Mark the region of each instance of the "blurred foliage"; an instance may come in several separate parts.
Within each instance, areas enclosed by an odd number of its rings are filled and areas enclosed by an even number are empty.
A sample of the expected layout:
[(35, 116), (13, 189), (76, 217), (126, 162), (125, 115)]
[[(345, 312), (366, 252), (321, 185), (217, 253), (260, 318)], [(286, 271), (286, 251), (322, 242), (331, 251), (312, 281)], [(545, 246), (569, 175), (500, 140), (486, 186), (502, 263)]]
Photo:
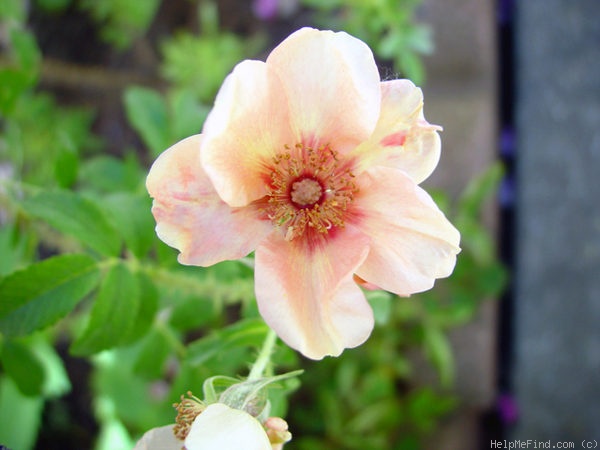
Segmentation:
[[(32, 8), (57, 16), (73, 9), (90, 15), (101, 35), (119, 53), (144, 37), (162, 3), (148, 0), (3, 0), (0, 4), (0, 312), (0, 442), (12, 448), (27, 450), (49, 434), (77, 436), (72, 448), (128, 449), (146, 429), (174, 421), (172, 403), (189, 390), (200, 392), (203, 380), (218, 374), (245, 375), (267, 333), (254, 301), (252, 270), (245, 261), (223, 263), (207, 269), (178, 265), (175, 252), (157, 239), (144, 184), (149, 162), (179, 139), (199, 132), (221, 82), (239, 60), (257, 55), (268, 44), (264, 30), (245, 37), (220, 27), (216, 4), (205, 0), (197, 4), (198, 30), (182, 30), (155, 45), (161, 62), (159, 70), (168, 85), (162, 90), (128, 84), (123, 93), (124, 116), (143, 144), (138, 150), (123, 146), (119, 154), (106, 153), (106, 140), (94, 131), (96, 112), (89, 107), (68, 106), (39, 84), (43, 57), (28, 21)], [(462, 232), (462, 251), (453, 277), (438, 282), (435, 289), (407, 299), (382, 292), (367, 292), (378, 326), (366, 345), (317, 363), (301, 360), (296, 353), (281, 344), (272, 358), (271, 372), (307, 368), (301, 380), (286, 380), (269, 392), (273, 415), (287, 416), (295, 436), (290, 449), (415, 449), (435, 427), (437, 422), (461, 401), (451, 393), (455, 371), (448, 331), (473, 319), (481, 302), (498, 294), (507, 276), (495, 257), (493, 239), (481, 219), (481, 211), (497, 187), (502, 170), (495, 165), (470, 184), (456, 203), (441, 192), (435, 198)], [(307, 1), (327, 28), (343, 28), (367, 41), (383, 60), (393, 60), (397, 69), (418, 80), (423, 76), (418, 56), (432, 47), (428, 30), (413, 19), (418, 1)], [(414, 353), (423, 354), (439, 377), (437, 383), (423, 383), (414, 366)], [(81, 416), (67, 396), (76, 389), (96, 425), (82, 432)], [(83, 362), (84, 372), (71, 372), (74, 361)]]
[(304, 4), (316, 10), (316, 22), (325, 28), (345, 31), (365, 41), (380, 59), (392, 62), (394, 70), (418, 84), (422, 84), (425, 78), (425, 72), (420, 56), (430, 54), (433, 50), (433, 42), (432, 31), (428, 25), (416, 22), (416, 11), (422, 0), (301, 0)]
[(108, 42), (118, 48), (123, 48), (129, 46), (134, 39), (144, 33), (152, 21), (157, 11), (160, 4), (160, 0), (81, 0), (81, 6), (85, 9), (89, 10), (93, 18), (98, 22), (102, 24), (102, 37)]

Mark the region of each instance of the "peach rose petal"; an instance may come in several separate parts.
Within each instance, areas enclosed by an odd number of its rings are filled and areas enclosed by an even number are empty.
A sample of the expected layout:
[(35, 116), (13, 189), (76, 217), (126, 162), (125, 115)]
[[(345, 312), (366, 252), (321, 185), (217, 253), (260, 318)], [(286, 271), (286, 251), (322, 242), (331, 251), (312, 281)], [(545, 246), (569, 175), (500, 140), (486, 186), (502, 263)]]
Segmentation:
[(226, 260), (233, 260), (246, 256), (273, 229), (270, 221), (260, 220), (254, 208), (232, 208), (222, 201), (200, 165), (201, 135), (195, 135), (177, 143), (160, 155), (151, 168), (147, 181), (147, 189), (154, 199), (152, 211), (157, 223), (156, 232), (161, 240), (180, 251), (178, 262), (189, 265), (208, 266)]
[(286, 241), (277, 233), (257, 248), (255, 276), (256, 295), (260, 312), (265, 320), (289, 346), (298, 350), (308, 358), (320, 359), (328, 355), (338, 356), (345, 348), (357, 347), (367, 339), (374, 325), (372, 311), (363, 294), (352, 278), (352, 274), (365, 258), (368, 251), (369, 239), (352, 226), (348, 226), (334, 237), (329, 235), (326, 240), (316, 236), (314, 241), (297, 240)]
[(285, 144), (294, 145), (296, 141), (291, 131), (287, 102), (278, 77), (264, 62), (247, 60), (239, 63), (224, 82), (218, 94), (213, 108), (206, 120), (203, 130), (204, 146), (201, 158), (203, 166), (221, 198), (231, 206), (238, 207), (243, 206), (266, 195), (266, 184), (269, 174), (268, 168), (277, 152), (282, 151)]
[[(370, 251), (366, 259), (356, 272), (359, 277), (385, 290), (404, 296), (429, 289), (433, 286), (435, 279), (448, 276), (453, 270), (459, 249), (459, 232), (453, 227), (426, 192), (418, 186), (401, 170), (379, 167), (369, 170), (361, 175), (361, 194), (356, 198), (355, 224), (371, 238)], [(385, 189), (377, 188), (385, 185)]]
[(309, 28), (304, 28), (295, 32), (274, 49), (267, 59), (267, 65), (277, 73), (281, 81), (290, 112), (289, 116), (298, 140), (314, 146), (330, 144), (341, 153), (346, 153), (370, 136), (376, 125), (380, 109), (380, 97), (379, 74), (371, 51), (365, 43), (343, 32), (321, 31)]
[(438, 164), (441, 151), (441, 142), (438, 132), (442, 127), (429, 124), (423, 117), (423, 98), (421, 90), (408, 80), (392, 80), (381, 83), (382, 104), (379, 120), (372, 136), (355, 150), (355, 154), (360, 158), (360, 165), (362, 169), (378, 165), (401, 169), (411, 176), (417, 184), (428, 178)]

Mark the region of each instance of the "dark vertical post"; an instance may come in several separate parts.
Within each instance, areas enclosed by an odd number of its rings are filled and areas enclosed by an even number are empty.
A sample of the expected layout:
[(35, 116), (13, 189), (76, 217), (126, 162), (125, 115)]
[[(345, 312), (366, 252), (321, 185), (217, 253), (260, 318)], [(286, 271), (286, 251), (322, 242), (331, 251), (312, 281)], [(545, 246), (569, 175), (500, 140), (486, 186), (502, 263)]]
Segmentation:
[(516, 114), (517, 136), (517, 236), (515, 308), (515, 362), (513, 381), (520, 410), (520, 418), (513, 438), (524, 440), (572, 440), (580, 447), (583, 439), (600, 439), (600, 266), (600, 3), (596, 0), (525, 0), (516, 3), (516, 33), (517, 93)]

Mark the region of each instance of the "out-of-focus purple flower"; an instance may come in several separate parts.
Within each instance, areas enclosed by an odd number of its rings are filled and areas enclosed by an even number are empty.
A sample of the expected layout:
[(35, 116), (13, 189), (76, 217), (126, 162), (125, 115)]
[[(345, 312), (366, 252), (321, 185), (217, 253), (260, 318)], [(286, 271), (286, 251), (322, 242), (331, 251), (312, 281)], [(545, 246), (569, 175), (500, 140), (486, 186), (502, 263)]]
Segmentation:
[(255, 16), (262, 20), (272, 20), (278, 17), (288, 17), (295, 12), (298, 6), (298, 0), (253, 0), (252, 8)]
[(497, 409), (499, 416), (503, 423), (509, 425), (514, 424), (517, 420), (519, 416), (518, 406), (513, 396), (509, 394), (502, 394), (498, 397), (497, 404)]
[(277, 16), (277, 10), (278, 0), (254, 0), (252, 7), (254, 14), (259, 18), (263, 20), (270, 20)]

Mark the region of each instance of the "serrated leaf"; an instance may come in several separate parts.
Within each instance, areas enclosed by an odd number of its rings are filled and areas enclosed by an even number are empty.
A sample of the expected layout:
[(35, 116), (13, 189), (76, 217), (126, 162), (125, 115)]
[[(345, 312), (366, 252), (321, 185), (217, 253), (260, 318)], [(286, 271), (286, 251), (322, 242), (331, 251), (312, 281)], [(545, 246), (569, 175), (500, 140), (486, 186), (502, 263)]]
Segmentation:
[(261, 345), (268, 331), (267, 325), (261, 319), (250, 319), (243, 320), (222, 329), (206, 337), (200, 339), (191, 343), (188, 347), (187, 359), (190, 364), (197, 365), (205, 363), (208, 360), (236, 346), (257, 346)]
[(42, 192), (24, 201), (21, 206), (31, 215), (43, 220), (60, 231), (75, 238), (85, 245), (105, 256), (117, 256), (121, 248), (121, 242), (117, 231), (106, 219), (100, 210), (93, 202), (74, 192), (57, 190)]
[(148, 252), (154, 243), (155, 237), (154, 229), (155, 223), (151, 213), (151, 199), (147, 194), (141, 195), (136, 195), (124, 192), (120, 192), (106, 197), (103, 201), (103, 205), (112, 222), (119, 230), (129, 250), (138, 258), (143, 258)]
[(99, 270), (94, 259), (86, 255), (74, 255), (57, 256), (29, 266), (22, 270), (12, 273), (0, 281), (0, 331), (7, 336), (19, 336), (27, 334), (52, 324), (69, 313), (96, 285), (99, 277)]
[(89, 355), (120, 345), (126, 340), (134, 325), (134, 321), (139, 311), (140, 303), (140, 289), (138, 280), (125, 264), (120, 262), (111, 267), (103, 281), (91, 311), (90, 318), (86, 328), (82, 335), (74, 342), (71, 348), (72, 353), (76, 355)]
[(139, 299), (139, 307), (132, 328), (123, 338), (123, 343), (132, 343), (144, 336), (148, 331), (152, 325), (158, 308), (158, 293), (154, 284), (145, 274), (139, 273), (136, 276), (140, 288)]
[(150, 89), (139, 87), (129, 87), (124, 94), (124, 100), (127, 118), (130, 123), (140, 136), (145, 144), (151, 150), (153, 157), (157, 156), (171, 145), (167, 109), (164, 101), (160, 94)]
[(42, 364), (36, 355), (31, 351), (30, 347), (18, 341), (6, 340), (3, 345), (1, 358), (4, 371), (10, 376), (17, 386), (21, 393), (27, 396), (37, 396), (41, 394), (44, 382), (44, 369)]

